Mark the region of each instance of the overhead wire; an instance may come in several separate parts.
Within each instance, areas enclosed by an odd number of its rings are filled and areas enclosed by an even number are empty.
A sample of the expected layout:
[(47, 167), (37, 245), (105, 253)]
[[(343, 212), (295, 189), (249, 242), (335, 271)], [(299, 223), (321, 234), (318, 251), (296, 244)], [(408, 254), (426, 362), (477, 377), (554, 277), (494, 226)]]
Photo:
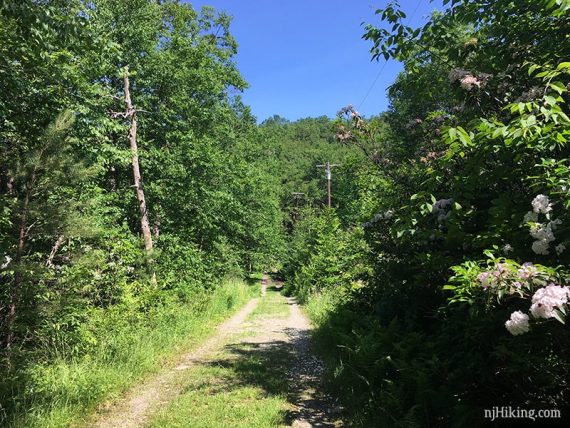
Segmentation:
[[(358, 105), (357, 109), (360, 110), (362, 106), (368, 97), (371, 93), (375, 85), (379, 79), (383, 72), (388, 62), (388, 60), (386, 60), (381, 67), (375, 78), (366, 93), (362, 100)], [(418, 1), (415, 8), (410, 16), (409, 20), (411, 21), (415, 16), (423, 0), (418, 0)]]

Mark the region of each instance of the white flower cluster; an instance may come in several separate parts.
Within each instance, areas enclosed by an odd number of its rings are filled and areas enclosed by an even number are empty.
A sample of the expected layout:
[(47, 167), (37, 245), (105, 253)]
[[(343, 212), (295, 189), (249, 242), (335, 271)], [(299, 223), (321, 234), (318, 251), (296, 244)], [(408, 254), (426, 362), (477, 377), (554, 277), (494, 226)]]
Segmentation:
[(545, 195), (539, 194), (534, 198), (532, 202), (533, 210), (536, 213), (541, 213), (546, 214), (552, 210), (552, 203), (550, 203), (549, 198)]
[(532, 298), (532, 304), (530, 308), (531, 315), (536, 318), (553, 318), (555, 309), (561, 309), (567, 304), (570, 290), (567, 286), (561, 286), (553, 284), (549, 284), (549, 285), (536, 291)]
[(432, 207), (432, 213), (437, 214), (437, 219), (440, 223), (448, 219), (451, 213), (451, 207), (454, 199), (449, 199), (441, 199), (436, 201)]
[(512, 313), (510, 319), (504, 323), (508, 331), (513, 335), (519, 335), (525, 333), (529, 331), (529, 316), (521, 311), (517, 311)]
[(487, 288), (492, 285), (494, 284), (494, 280), (495, 280), (494, 276), (492, 276), (490, 272), (481, 272), (477, 277), (483, 288)]
[(544, 240), (541, 240), (533, 242), (532, 247), (531, 247), (534, 252), (539, 255), (548, 255), (549, 253), (549, 241)]
[[(476, 276), (482, 288), (501, 296), (501, 293), (518, 294), (523, 298), (525, 289), (531, 290), (535, 284), (545, 284), (544, 278), (548, 281), (549, 276), (547, 272), (541, 272), (533, 263), (527, 262), (517, 269), (507, 263), (496, 263), (493, 270), (481, 272)], [(570, 300), (570, 287), (559, 285), (551, 282), (546, 286), (537, 289), (534, 293), (529, 311), (534, 320), (554, 318), (563, 323), (566, 315), (566, 308)], [(504, 325), (513, 336), (529, 332), (529, 316), (520, 311), (515, 311)]]
[[(486, 271), (478, 274), (477, 278), (483, 288), (487, 288), (490, 286), (497, 286), (502, 281), (513, 279), (510, 277), (511, 271), (505, 263), (498, 263), (494, 271)], [(508, 284), (512, 287), (519, 288), (523, 285), (519, 281), (529, 281), (539, 273), (538, 269), (530, 262), (526, 262), (516, 272), (517, 275), (515, 283)]]
[(535, 223), (531, 226), (530, 235), (537, 240), (533, 242), (532, 246), (532, 250), (537, 254), (545, 255), (549, 254), (549, 246), (550, 242), (554, 241), (555, 237), (553, 231), (554, 226), (553, 222), (549, 222), (549, 223), (545, 225), (540, 223)]
[[(525, 290), (530, 290), (537, 284), (544, 284), (551, 280), (548, 272), (544, 272), (530, 262), (526, 262), (517, 269), (507, 263), (496, 263), (493, 270), (485, 271), (478, 274), (477, 278), (482, 288), (499, 296), (504, 292), (511, 295), (516, 294), (525, 297)], [(532, 303), (529, 310), (534, 320), (555, 318), (564, 323), (570, 299), (570, 287), (549, 282), (547, 286), (537, 289), (532, 297)], [(529, 332), (529, 316), (520, 311), (515, 311), (504, 325), (513, 336)]]
[[(548, 286), (538, 289), (534, 294), (532, 298), (532, 304), (530, 308), (530, 312), (535, 319), (544, 319), (555, 318), (557, 310), (564, 314), (566, 313), (566, 306), (570, 297), (570, 288), (567, 286), (562, 286), (551, 283)], [(529, 331), (529, 316), (520, 311), (512, 312), (510, 319), (504, 325), (512, 335), (519, 335)], [(536, 268), (529, 263), (527, 266), (519, 270), (519, 277), (530, 278), (534, 273)]]
[(480, 87), (482, 82), (478, 80), (475, 76), (471, 75), (467, 75), (460, 79), (460, 84), (462, 88), (469, 91), (475, 87), (475, 86), (479, 88)]
[(479, 88), (484, 87), (488, 81), (492, 78), (492, 75), (485, 73), (477, 73), (466, 70), (459, 68), (455, 68), (450, 71), (449, 76), (450, 83), (451, 82), (459, 81), (461, 87), (465, 90), (470, 91), (476, 87)]
[(520, 279), (527, 280), (531, 279), (532, 277), (537, 275), (538, 274), (538, 270), (532, 263), (528, 262), (524, 263), (523, 263), (522, 267), (518, 270), (518, 275)]
[[(546, 195), (540, 194), (535, 197), (531, 203), (533, 208), (533, 210), (525, 214), (523, 221), (526, 223), (531, 223), (530, 234), (535, 240), (532, 245), (532, 249), (536, 254), (543, 255), (548, 255), (550, 243), (555, 240), (554, 231), (559, 224), (563, 223), (558, 219), (552, 220), (547, 223), (538, 223), (540, 213), (541, 214), (545, 214), (547, 219), (550, 220), (550, 213), (552, 210), (552, 204)], [(555, 248), (558, 254), (565, 250), (564, 244), (560, 244)]]
[(5, 261), (1, 266), (0, 264), (0, 269), (6, 269), (11, 262), (12, 260), (11, 256), (5, 255)]
[(487, 288), (491, 286), (496, 286), (502, 280), (506, 278), (510, 271), (504, 263), (498, 263), (495, 271), (489, 272), (484, 272), (480, 273), (477, 277), (481, 284), (482, 288)]

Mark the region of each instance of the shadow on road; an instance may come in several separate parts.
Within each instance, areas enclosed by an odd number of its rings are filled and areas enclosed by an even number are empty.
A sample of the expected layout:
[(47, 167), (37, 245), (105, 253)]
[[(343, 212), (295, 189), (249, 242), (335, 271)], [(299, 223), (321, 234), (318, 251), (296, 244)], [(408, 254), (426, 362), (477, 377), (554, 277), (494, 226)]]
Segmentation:
[(322, 367), (320, 362), (309, 353), (309, 339), (307, 330), (287, 328), (286, 332), (290, 340), (278, 340), (258, 342), (253, 341), (227, 344), (225, 349), (229, 357), (209, 362), (214, 366), (220, 366), (231, 370), (236, 375), (228, 384), (220, 385), (220, 389), (228, 390), (243, 386), (254, 386), (260, 388), (268, 395), (278, 395), (286, 398), (291, 405), (290, 410), (283, 412), (282, 423), (296, 427), (337, 427), (341, 425), (332, 421), (339, 418), (337, 408), (330, 398), (321, 393), (320, 378), (322, 374)]

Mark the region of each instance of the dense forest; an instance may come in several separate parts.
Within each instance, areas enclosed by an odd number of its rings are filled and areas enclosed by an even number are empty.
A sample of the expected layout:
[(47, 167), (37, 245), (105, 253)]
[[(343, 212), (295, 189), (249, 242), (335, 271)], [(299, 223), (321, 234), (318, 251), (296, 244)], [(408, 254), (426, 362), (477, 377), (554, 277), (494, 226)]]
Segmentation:
[[(262, 271), (285, 281), (283, 292), (303, 304), (314, 325), (315, 349), (326, 365), (326, 388), (341, 401), (348, 426), (484, 426), (485, 410), (498, 406), (531, 409), (556, 409), (570, 419), (570, 331), (565, 323), (570, 295), (570, 167), (568, 141), (570, 134), (570, 3), (566, 0), (446, 0), (422, 28), (410, 28), (398, 3), (378, 4), (377, 21), (361, 28), (373, 60), (395, 59), (405, 66), (388, 90), (389, 108), (376, 116), (364, 116), (353, 106), (340, 106), (337, 118), (319, 117), (290, 121), (277, 115), (258, 122), (239, 95), (248, 86), (236, 66), (237, 43), (230, 33), (231, 19), (223, 13), (174, 0), (0, 0), (0, 344), (0, 423), (9, 426), (69, 426), (101, 403), (138, 382), (191, 335), (196, 341), (208, 334), (208, 328), (252, 297), (247, 281)], [(316, 166), (334, 162), (331, 207), (327, 207), (326, 171)]]

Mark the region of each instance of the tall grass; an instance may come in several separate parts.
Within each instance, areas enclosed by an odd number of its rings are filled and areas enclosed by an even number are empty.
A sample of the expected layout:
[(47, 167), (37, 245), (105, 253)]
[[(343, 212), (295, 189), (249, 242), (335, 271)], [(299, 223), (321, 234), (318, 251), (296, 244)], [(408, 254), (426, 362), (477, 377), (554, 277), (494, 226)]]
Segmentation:
[(340, 288), (325, 288), (317, 292), (312, 293), (304, 305), (304, 307), (312, 322), (317, 328), (324, 326), (338, 306), (347, 300), (347, 294), (344, 288), (338, 287)]
[(63, 345), (64, 341), (53, 340), (43, 346), (40, 354), (33, 357), (35, 362), (22, 370), (22, 380), (26, 389), (14, 392), (11, 406), (13, 410), (3, 423), (12, 427), (62, 427), (81, 421), (82, 417), (103, 402), (111, 401), (146, 375), (158, 370), (170, 359), (187, 350), (213, 332), (216, 325), (248, 301), (259, 286), (249, 286), (239, 280), (228, 280), (212, 292), (199, 294), (189, 303), (172, 302), (147, 311), (116, 308), (101, 310), (92, 317), (85, 334), (92, 342), (88, 352), (77, 356)]

